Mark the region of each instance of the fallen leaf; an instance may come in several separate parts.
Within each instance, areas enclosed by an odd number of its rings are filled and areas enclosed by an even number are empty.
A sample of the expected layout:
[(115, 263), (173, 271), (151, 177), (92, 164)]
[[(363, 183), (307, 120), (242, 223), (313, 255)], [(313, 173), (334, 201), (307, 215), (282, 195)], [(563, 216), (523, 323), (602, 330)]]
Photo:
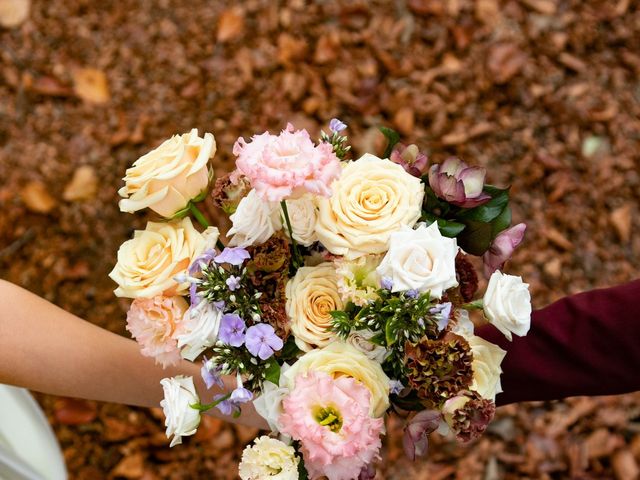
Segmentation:
[(222, 42), (226, 42), (237, 39), (243, 36), (245, 25), (244, 14), (241, 8), (233, 8), (224, 11), (220, 16), (218, 23), (217, 41)]
[(22, 82), (25, 89), (40, 95), (58, 97), (66, 97), (73, 96), (74, 92), (72, 88), (64, 84), (57, 78), (50, 76), (42, 76), (34, 78), (27, 74), (22, 75)]
[(548, 15), (552, 15), (556, 13), (557, 7), (556, 2), (552, 0), (522, 0), (523, 3), (528, 6), (532, 9), (540, 13)]
[(487, 64), (489, 69), (493, 75), (495, 83), (501, 84), (507, 82), (520, 72), (527, 60), (527, 55), (520, 50), (518, 46), (512, 43), (500, 43), (490, 47)]
[(56, 419), (60, 424), (69, 425), (79, 425), (92, 422), (97, 417), (97, 407), (95, 402), (80, 399), (68, 398), (59, 398), (54, 405), (54, 415)]
[(632, 205), (628, 203), (612, 211), (609, 216), (612, 225), (622, 243), (628, 243), (631, 235), (632, 217), (631, 213)]
[(636, 460), (630, 450), (626, 449), (617, 452), (613, 455), (612, 462), (614, 472), (617, 480), (637, 480), (640, 476), (640, 468)]
[(29, 0), (0, 0), (0, 26), (7, 28), (13, 28), (18, 26), (24, 22), (29, 16), (31, 1)]
[(94, 168), (88, 165), (84, 165), (76, 169), (71, 180), (66, 186), (63, 195), (63, 199), (67, 201), (73, 201), (88, 200), (94, 198), (96, 194), (98, 185), (98, 180)]
[(21, 190), (21, 198), (30, 211), (37, 213), (47, 214), (56, 207), (57, 203), (54, 197), (49, 192), (46, 186), (42, 182), (36, 181), (31, 181)]
[(115, 467), (111, 472), (112, 477), (123, 477), (129, 479), (136, 479), (141, 478), (144, 474), (144, 457), (142, 453), (138, 452), (128, 456), (125, 456)]
[(405, 135), (410, 135), (414, 129), (415, 119), (415, 115), (414, 110), (410, 107), (402, 107), (395, 113), (393, 121), (399, 132)]
[(104, 104), (110, 100), (110, 96), (108, 82), (105, 73), (100, 70), (89, 68), (77, 68), (72, 71), (72, 76), (74, 84), (74, 90), (77, 96), (90, 103), (99, 104)]

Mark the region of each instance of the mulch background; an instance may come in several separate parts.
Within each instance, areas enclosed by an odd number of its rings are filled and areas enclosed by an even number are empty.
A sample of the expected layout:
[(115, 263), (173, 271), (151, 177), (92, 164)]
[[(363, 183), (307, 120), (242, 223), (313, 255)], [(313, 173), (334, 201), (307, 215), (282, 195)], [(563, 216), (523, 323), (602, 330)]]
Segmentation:
[[(0, 30), (0, 276), (21, 285), (99, 326), (123, 334), (127, 303), (115, 299), (108, 276), (119, 245), (146, 222), (147, 216), (119, 213), (116, 193), (127, 165), (169, 136), (195, 127), (215, 134), (219, 146), (214, 166), (219, 174), (232, 167), (231, 147), (238, 136), (283, 128), (288, 121), (317, 135), (334, 115), (347, 122), (355, 153), (381, 150), (384, 143), (376, 127), (383, 124), (400, 130), (404, 141), (417, 143), (436, 162), (455, 154), (472, 164), (487, 166), (490, 183), (511, 186), (515, 222), (527, 221), (527, 237), (507, 269), (530, 283), (534, 306), (541, 307), (563, 295), (632, 280), (640, 270), (640, 6), (635, 0), (445, 0), (306, 2), (302, 0), (225, 2), (41, 0), (33, 2), (29, 18), (19, 26)], [(467, 447), (434, 437), (428, 460), (412, 465), (403, 460), (398, 425), (391, 424), (378, 478), (435, 479), (635, 479), (640, 461), (640, 394), (509, 406), (500, 410), (487, 435)], [(256, 432), (208, 419), (195, 437), (169, 450), (159, 411), (39, 396), (63, 448), (72, 479), (234, 479), (239, 453)]]

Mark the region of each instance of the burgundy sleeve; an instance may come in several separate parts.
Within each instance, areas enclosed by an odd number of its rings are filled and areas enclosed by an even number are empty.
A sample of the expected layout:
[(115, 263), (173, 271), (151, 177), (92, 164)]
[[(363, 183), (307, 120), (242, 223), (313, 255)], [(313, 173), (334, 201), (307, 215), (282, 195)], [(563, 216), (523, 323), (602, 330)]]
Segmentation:
[(594, 290), (564, 298), (540, 310), (533, 312), (530, 332), (524, 337), (515, 337), (511, 343), (493, 326), (487, 325), (477, 328), (477, 334), (508, 351), (503, 363), (502, 387), (504, 391), (496, 397), (497, 406), (524, 401), (557, 399), (580, 395), (606, 395), (626, 393), (640, 390), (640, 279), (629, 283), (611, 288)]

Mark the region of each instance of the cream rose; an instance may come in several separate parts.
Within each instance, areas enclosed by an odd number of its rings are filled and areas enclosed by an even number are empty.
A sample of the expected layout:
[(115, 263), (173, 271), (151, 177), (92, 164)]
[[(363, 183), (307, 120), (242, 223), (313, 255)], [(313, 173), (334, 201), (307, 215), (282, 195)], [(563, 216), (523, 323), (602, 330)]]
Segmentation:
[(199, 398), (196, 392), (192, 377), (177, 376), (170, 378), (165, 378), (160, 381), (163, 388), (164, 394), (164, 398), (160, 403), (165, 416), (166, 436), (168, 437), (173, 436), (170, 445), (172, 447), (183, 442), (181, 436), (189, 436), (195, 434), (200, 421), (200, 414), (199, 410), (193, 409), (190, 405), (199, 403)]
[(209, 159), (215, 155), (216, 143), (213, 134), (205, 133), (203, 138), (199, 137), (197, 129), (193, 129), (190, 133), (174, 136), (164, 142), (160, 146), (136, 160), (131, 168), (127, 169), (124, 179), (125, 185), (118, 192), (124, 199), (119, 202), (120, 210), (124, 212), (134, 212), (148, 207), (167, 219), (186, 207), (189, 201), (197, 197), (206, 190), (209, 182)]
[[(308, 194), (295, 200), (286, 200), (287, 209), (292, 228), (294, 239), (303, 246), (310, 246), (318, 240), (315, 230), (317, 219), (317, 209), (313, 198)], [(286, 225), (284, 217), (282, 215), (282, 226)], [(289, 235), (288, 229), (285, 228), (285, 233)]]
[(323, 347), (329, 344), (337, 335), (331, 330), (332, 322), (331, 311), (343, 309), (343, 303), (338, 290), (336, 271), (332, 263), (326, 262), (314, 267), (301, 267), (296, 274), (286, 285), (286, 310), (291, 322), (291, 330), (295, 338), (296, 345), (305, 352), (317, 347)]
[(345, 375), (360, 381), (371, 393), (371, 401), (370, 414), (374, 417), (382, 417), (389, 406), (389, 400), (390, 380), (377, 362), (371, 360), (353, 346), (341, 341), (335, 341), (324, 348), (312, 350), (304, 355), (283, 374), (285, 386), (291, 390), (295, 387), (295, 378), (299, 375), (311, 370), (324, 372), (335, 376)]
[(239, 468), (239, 475), (242, 480), (298, 480), (299, 476), (298, 471), (299, 458), (295, 454), (295, 449), (279, 440), (265, 436), (261, 436), (255, 440), (254, 445), (247, 446), (243, 452)]
[(490, 278), (483, 300), (484, 312), (490, 323), (503, 333), (507, 339), (512, 340), (512, 333), (521, 336), (526, 335), (530, 328), (532, 307), (529, 289), (529, 285), (523, 282), (521, 277), (503, 274), (499, 271), (495, 271)]
[(472, 367), (473, 373), (473, 381), (470, 389), (477, 392), (481, 397), (494, 401), (496, 394), (502, 392), (500, 377), (502, 372), (501, 363), (507, 352), (494, 344), (485, 340), (478, 336), (473, 335), (467, 339), (472, 351), (473, 357)]
[(229, 246), (240, 246), (244, 247), (261, 244), (267, 241), (274, 233), (282, 228), (282, 223), (280, 217), (280, 207), (278, 203), (271, 202), (262, 200), (257, 194), (255, 190), (251, 190), (240, 202), (235, 213), (230, 216), (230, 219), (233, 224), (227, 235), (232, 238), (229, 242)]
[(206, 349), (214, 345), (217, 339), (222, 313), (223, 312), (207, 301), (203, 300), (197, 305), (189, 308), (185, 313), (182, 321), (175, 330), (174, 337), (177, 341), (177, 345), (181, 350), (181, 356), (186, 359), (192, 361)]
[(347, 337), (346, 342), (350, 344), (363, 353), (368, 358), (382, 364), (387, 356), (387, 351), (383, 346), (375, 344), (370, 340), (377, 334), (370, 330), (358, 330), (356, 331), (352, 331)]
[(348, 163), (343, 169), (342, 176), (332, 184), (333, 195), (329, 198), (317, 197), (317, 203), (319, 208), (316, 229), (319, 240), (331, 253), (353, 259), (365, 254), (377, 254), (386, 252), (390, 234), (404, 225), (411, 227), (417, 222), (420, 216), (424, 192), (424, 186), (419, 179), (409, 174), (400, 166), (388, 160), (380, 159), (370, 154), (366, 154), (358, 160)]
[(455, 260), (458, 250), (456, 240), (442, 236), (436, 222), (427, 227), (423, 223), (415, 229), (405, 226), (390, 235), (389, 249), (377, 270), (379, 277), (389, 277), (393, 281), (392, 292), (411, 290), (416, 290), (420, 292), (430, 291), (433, 298), (441, 298), (444, 291), (458, 285), (455, 268)]
[(262, 385), (261, 394), (252, 402), (257, 413), (266, 420), (272, 432), (280, 432), (281, 428), (278, 420), (283, 411), (282, 403), (284, 399), (290, 392), (288, 388), (279, 386), (269, 381), (264, 381)]
[(115, 291), (116, 296), (132, 298), (149, 298), (162, 294), (169, 296), (186, 294), (189, 283), (179, 284), (174, 280), (175, 276), (185, 273), (192, 261), (204, 250), (206, 243), (202, 235), (193, 226), (189, 217), (183, 219), (164, 223), (148, 222), (145, 230), (136, 231), (133, 238), (123, 243), (118, 250), (117, 263), (109, 275), (119, 286)]

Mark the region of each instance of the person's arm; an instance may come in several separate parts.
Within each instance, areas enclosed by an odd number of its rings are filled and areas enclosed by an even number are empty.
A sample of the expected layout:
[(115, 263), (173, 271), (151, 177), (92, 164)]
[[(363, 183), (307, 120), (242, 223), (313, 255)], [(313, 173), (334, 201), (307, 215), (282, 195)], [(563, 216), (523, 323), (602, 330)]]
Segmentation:
[(496, 329), (489, 325), (480, 327), (476, 333), (487, 340), (499, 345), (508, 352), (503, 362), (502, 386), (504, 391), (496, 397), (496, 404), (501, 405), (524, 401), (557, 399), (580, 395), (608, 395), (626, 393), (640, 390), (640, 279), (630, 283), (606, 289), (600, 289), (566, 297), (540, 310), (533, 312), (530, 332), (524, 337), (515, 337), (511, 343)]
[[(166, 377), (180, 375), (193, 376), (202, 403), (210, 402), (214, 394), (222, 392), (217, 387), (207, 390), (199, 374), (200, 366), (184, 360), (178, 366), (165, 369), (155, 364), (153, 359), (142, 356), (136, 342), (100, 328), (65, 311), (29, 292), (8, 282), (0, 280), (0, 382), (50, 394), (148, 407), (157, 407), (164, 394), (159, 380)], [(236, 420), (222, 415), (214, 408), (208, 413), (227, 420), (267, 429), (265, 421), (256, 413), (251, 404), (244, 404), (241, 417)], [(227, 376), (224, 380), (227, 392), (235, 389), (236, 379)]]

